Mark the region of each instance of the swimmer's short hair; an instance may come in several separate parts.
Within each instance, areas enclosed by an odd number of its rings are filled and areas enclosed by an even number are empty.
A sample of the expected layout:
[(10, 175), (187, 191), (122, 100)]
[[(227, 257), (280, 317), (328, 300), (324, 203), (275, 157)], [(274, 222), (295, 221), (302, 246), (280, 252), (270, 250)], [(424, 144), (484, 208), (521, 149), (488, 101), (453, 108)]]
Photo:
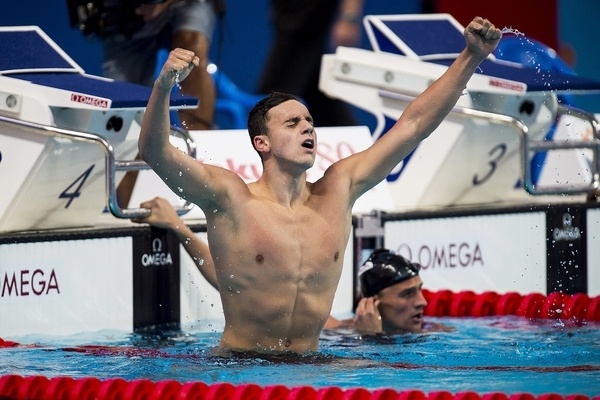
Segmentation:
[(252, 145), (256, 151), (256, 148), (254, 142), (254, 137), (268, 133), (267, 125), (268, 117), (268, 112), (273, 108), (284, 102), (292, 100), (300, 101), (294, 95), (273, 91), (266, 97), (257, 102), (248, 115), (248, 130)]
[(386, 249), (379, 249), (374, 251), (360, 268), (358, 273), (360, 284), (360, 289), (363, 296), (370, 297), (376, 294), (380, 291), (388, 287), (416, 276), (418, 275), (421, 268), (420, 264), (411, 262), (405, 258)]

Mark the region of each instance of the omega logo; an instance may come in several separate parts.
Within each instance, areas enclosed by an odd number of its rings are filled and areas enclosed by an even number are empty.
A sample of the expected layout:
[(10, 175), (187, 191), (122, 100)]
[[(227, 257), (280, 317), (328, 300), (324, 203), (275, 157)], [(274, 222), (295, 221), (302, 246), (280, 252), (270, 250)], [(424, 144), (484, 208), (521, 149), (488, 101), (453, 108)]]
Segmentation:
[(164, 253), (162, 240), (158, 238), (154, 238), (152, 241), (152, 254), (143, 254), (141, 259), (143, 267), (150, 266), (154, 266), (173, 265), (172, 257), (170, 253)]
[(426, 244), (422, 244), (414, 248), (405, 243), (399, 245), (396, 252), (410, 260), (419, 263), (424, 269), (431, 268), (445, 268), (466, 267), (485, 266), (483, 255), (479, 243), (466, 243), (468, 242), (456, 243), (453, 242), (437, 246), (430, 246)]
[(10, 276), (8, 272), (4, 272), (4, 277), (0, 276), (0, 297), (7, 297), (14, 296), (19, 297), (32, 295), (37, 296), (47, 295), (53, 292), (60, 294), (57, 276), (54, 269), (45, 272), (40, 268), (33, 270), (26, 269), (18, 271), (14, 271)]
[(552, 234), (552, 238), (556, 241), (572, 241), (581, 239), (581, 230), (577, 227), (573, 226), (573, 217), (569, 213), (565, 213), (562, 218), (562, 228), (557, 227), (553, 229)]

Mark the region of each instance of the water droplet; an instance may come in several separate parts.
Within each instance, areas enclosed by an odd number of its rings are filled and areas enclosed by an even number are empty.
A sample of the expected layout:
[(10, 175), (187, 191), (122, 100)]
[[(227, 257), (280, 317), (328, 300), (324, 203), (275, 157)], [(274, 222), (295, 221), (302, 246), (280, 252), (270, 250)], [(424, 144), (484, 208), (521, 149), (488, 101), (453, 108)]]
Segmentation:
[(525, 36), (525, 34), (516, 29), (515, 29), (511, 27), (504, 27), (501, 31), (502, 34), (509, 33), (515, 34), (517, 36)]

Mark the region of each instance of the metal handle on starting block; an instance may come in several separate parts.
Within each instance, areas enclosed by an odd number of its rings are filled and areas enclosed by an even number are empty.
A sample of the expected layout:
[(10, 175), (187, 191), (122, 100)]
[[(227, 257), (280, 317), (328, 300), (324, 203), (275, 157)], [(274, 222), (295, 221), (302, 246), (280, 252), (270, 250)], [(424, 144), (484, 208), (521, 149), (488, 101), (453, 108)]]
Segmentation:
[[(143, 208), (121, 208), (118, 204), (116, 196), (116, 186), (115, 175), (116, 171), (146, 170), (151, 168), (145, 162), (134, 160), (115, 160), (115, 153), (114, 148), (109, 141), (99, 135), (90, 133), (66, 129), (13, 118), (0, 115), (0, 124), (6, 124), (23, 131), (50, 137), (58, 138), (98, 145), (104, 153), (105, 157), (105, 187), (106, 203), (109, 210), (115, 217), (128, 219), (144, 217), (150, 214), (150, 210)], [(186, 130), (171, 126), (171, 134), (179, 136), (185, 140), (188, 153), (192, 157), (196, 158), (196, 144)], [(183, 215), (190, 211), (193, 206), (191, 202), (187, 202), (182, 206), (173, 206), (179, 215)]]
[[(600, 196), (600, 127), (593, 114), (567, 106), (559, 105), (557, 111), (557, 115), (569, 115), (589, 123), (592, 128), (593, 133), (591, 141), (554, 141), (532, 140), (528, 134), (528, 128), (523, 122), (510, 116), (483, 111), (465, 107), (455, 106), (450, 113), (455, 116), (484, 120), (494, 124), (501, 124), (513, 127), (519, 133), (521, 152), (521, 170), (524, 189), (530, 194), (537, 195), (584, 194), (591, 196)], [(538, 151), (569, 150), (570, 149), (591, 149), (593, 156), (591, 166), (592, 182), (585, 184), (578, 184), (547, 186), (536, 185), (533, 181), (531, 166), (531, 153)], [(379, 90), (380, 97), (409, 103), (415, 99), (411, 96), (384, 90)]]
[[(116, 160), (107, 166), (107, 205), (109, 210), (115, 217), (128, 219), (135, 218), (142, 218), (150, 215), (150, 210), (143, 208), (124, 208), (120, 207), (117, 200), (115, 175), (116, 171), (134, 171), (147, 170), (151, 169), (145, 161), (137, 160)], [(188, 131), (171, 125), (171, 135), (179, 136), (185, 141), (187, 148), (187, 154), (196, 159), (196, 144), (189, 134)], [(182, 206), (172, 205), (179, 216), (183, 215), (189, 212), (193, 207), (193, 203), (187, 202)]]

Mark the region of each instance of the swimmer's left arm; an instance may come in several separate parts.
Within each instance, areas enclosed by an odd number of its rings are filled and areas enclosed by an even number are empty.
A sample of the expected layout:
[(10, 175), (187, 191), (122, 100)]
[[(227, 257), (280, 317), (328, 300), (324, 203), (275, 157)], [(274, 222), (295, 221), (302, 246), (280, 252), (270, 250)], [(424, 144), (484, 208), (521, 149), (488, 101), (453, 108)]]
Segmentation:
[(343, 160), (349, 164), (344, 168), (350, 173), (353, 195), (357, 198), (380, 182), (411, 152), (436, 129), (456, 104), (471, 77), (480, 63), (494, 50), (501, 37), (501, 31), (487, 20), (477, 17), (469, 24), (464, 33), (466, 46), (449, 68), (432, 84), (409, 105), (392, 128), (379, 139), (369, 148)]

